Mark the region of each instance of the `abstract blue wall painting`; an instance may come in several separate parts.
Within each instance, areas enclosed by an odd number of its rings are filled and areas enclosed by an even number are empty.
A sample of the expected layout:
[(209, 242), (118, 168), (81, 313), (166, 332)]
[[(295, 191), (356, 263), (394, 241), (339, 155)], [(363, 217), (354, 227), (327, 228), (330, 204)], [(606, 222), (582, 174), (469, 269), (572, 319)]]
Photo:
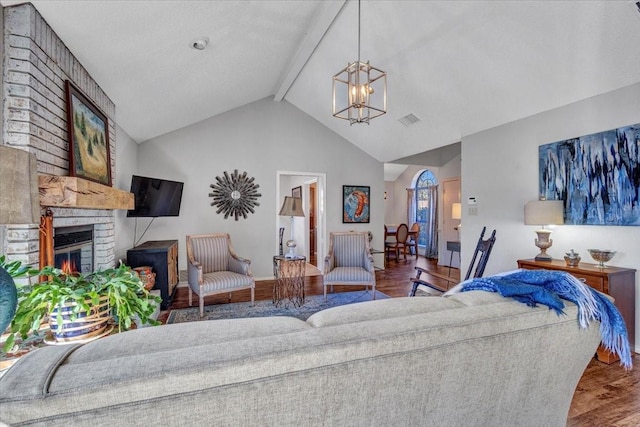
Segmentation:
[(640, 123), (620, 128), (539, 146), (539, 183), (540, 195), (549, 200), (564, 200), (565, 224), (586, 225), (616, 225), (627, 226), (640, 225)]

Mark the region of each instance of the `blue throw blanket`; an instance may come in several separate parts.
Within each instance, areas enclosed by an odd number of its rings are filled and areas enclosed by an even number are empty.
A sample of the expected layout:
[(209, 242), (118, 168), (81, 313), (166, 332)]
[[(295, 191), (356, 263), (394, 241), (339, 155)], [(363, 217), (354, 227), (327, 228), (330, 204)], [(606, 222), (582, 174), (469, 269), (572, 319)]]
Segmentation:
[(459, 292), (478, 290), (497, 292), (506, 297), (510, 297), (533, 307), (539, 304), (545, 305), (559, 314), (565, 314), (563, 310), (565, 306), (562, 299), (570, 301), (578, 306), (578, 320), (581, 328), (587, 328), (591, 320), (599, 321), (601, 338), (604, 348), (620, 356), (621, 364), (627, 369), (631, 369), (632, 365), (630, 349), (627, 332), (624, 320), (616, 307), (607, 297), (586, 285), (568, 273), (545, 270), (519, 270), (513, 273), (474, 279), (461, 283)]

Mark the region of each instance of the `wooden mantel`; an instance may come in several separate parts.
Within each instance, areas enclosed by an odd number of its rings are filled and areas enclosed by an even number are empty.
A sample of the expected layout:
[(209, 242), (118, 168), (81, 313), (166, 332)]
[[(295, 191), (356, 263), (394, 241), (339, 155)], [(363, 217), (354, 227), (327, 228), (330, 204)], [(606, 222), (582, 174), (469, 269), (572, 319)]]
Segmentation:
[(129, 192), (121, 190), (77, 177), (46, 175), (38, 174), (39, 183), (40, 203), (41, 207), (55, 207), (78, 208), (101, 209), (134, 209), (134, 195)]

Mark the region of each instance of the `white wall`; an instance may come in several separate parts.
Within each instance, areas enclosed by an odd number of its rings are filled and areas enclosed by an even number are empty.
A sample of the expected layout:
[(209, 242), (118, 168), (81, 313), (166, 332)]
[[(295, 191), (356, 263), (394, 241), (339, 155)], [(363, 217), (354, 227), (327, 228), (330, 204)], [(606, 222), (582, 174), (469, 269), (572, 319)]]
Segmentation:
[(461, 176), (461, 156), (459, 155), (441, 167), (438, 172), (438, 177), (439, 183), (446, 179), (457, 178)]
[[(327, 223), (326, 232), (352, 229), (361, 231), (382, 230), (384, 219), (383, 194), (384, 188), (382, 164), (287, 102), (275, 102), (270, 98), (266, 98), (143, 143), (139, 147), (137, 173), (148, 176), (183, 181), (185, 185), (180, 216), (172, 218), (157, 218), (143, 240), (158, 240), (175, 239), (179, 240), (179, 269), (186, 269), (185, 240), (187, 234), (211, 232), (230, 232), (236, 253), (252, 260), (252, 272), (257, 279), (272, 278), (272, 257), (277, 251), (277, 216), (281, 203), (277, 198), (277, 170), (326, 173), (326, 201)], [(210, 205), (210, 184), (225, 171), (231, 172), (235, 169), (254, 177), (261, 194), (256, 212), (247, 218), (236, 221), (215, 213), (216, 209)], [(371, 187), (371, 224), (342, 224), (342, 185), (367, 185)], [(382, 247), (382, 237), (380, 232), (374, 239), (373, 246)]]
[[(485, 275), (517, 268), (516, 259), (533, 258), (539, 252), (534, 243), (536, 226), (524, 226), (524, 203), (538, 198), (538, 146), (545, 144), (633, 124), (640, 123), (640, 83), (631, 86), (546, 112), (466, 137), (462, 139), (462, 174), (463, 226), (461, 235), (462, 249), (462, 265), (468, 265), (477, 239), (483, 225), (497, 230), (497, 239)], [(562, 259), (564, 253), (572, 249), (577, 250), (585, 262), (591, 262), (587, 248), (609, 248), (619, 251), (609, 264), (615, 266), (640, 269), (640, 227), (606, 226), (584, 226), (566, 225), (556, 227), (552, 235), (553, 245), (548, 251), (554, 258)], [(640, 273), (636, 272), (636, 353), (640, 347)], [(471, 196), (478, 198), (478, 216), (469, 216), (464, 201)]]
[(393, 209), (395, 205), (395, 196), (396, 198), (394, 186), (395, 182), (393, 181), (384, 181), (384, 190), (386, 193), (386, 199), (384, 199), (384, 218), (385, 218), (384, 222), (387, 224), (394, 223), (392, 222), (393, 214)]
[[(131, 179), (132, 175), (137, 173), (138, 145), (125, 131), (116, 125), (116, 137), (117, 143), (115, 149), (116, 175), (114, 182), (114, 187), (122, 190), (129, 191), (131, 184)], [(126, 251), (133, 246), (134, 240), (135, 219), (126, 217), (127, 210), (116, 210), (114, 224), (116, 236), (115, 243), (115, 254), (116, 260), (120, 259), (126, 263)]]
[[(391, 185), (392, 189), (388, 194), (387, 200), (385, 202), (385, 223), (390, 224), (394, 224), (407, 223), (407, 193), (406, 188), (410, 187), (414, 177), (427, 167), (421, 166), (417, 166), (411, 165), (406, 168)], [(429, 168), (436, 175), (439, 168)], [(408, 224), (409, 228), (412, 225)]]

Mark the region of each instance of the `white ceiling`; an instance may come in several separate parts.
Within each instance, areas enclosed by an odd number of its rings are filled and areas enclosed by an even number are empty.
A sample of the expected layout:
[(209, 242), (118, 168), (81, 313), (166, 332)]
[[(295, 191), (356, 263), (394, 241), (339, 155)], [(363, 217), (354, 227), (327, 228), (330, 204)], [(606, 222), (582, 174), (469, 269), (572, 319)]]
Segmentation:
[[(119, 125), (138, 143), (271, 95), (276, 103), (283, 98), (382, 162), (389, 162), (458, 142), (461, 137), (612, 90), (640, 82), (640, 15), (631, 1), (366, 1), (362, 3), (362, 59), (388, 72), (388, 113), (366, 125), (352, 125), (331, 116), (331, 76), (357, 58), (357, 1), (270, 0), (256, 1), (110, 1), (32, 0), (36, 8), (114, 102)], [(193, 40), (207, 36), (211, 42), (205, 52), (190, 48)], [(422, 121), (408, 128), (397, 120), (411, 112)], [(0, 0), (3, 6), (22, 3), (14, 0)]]

